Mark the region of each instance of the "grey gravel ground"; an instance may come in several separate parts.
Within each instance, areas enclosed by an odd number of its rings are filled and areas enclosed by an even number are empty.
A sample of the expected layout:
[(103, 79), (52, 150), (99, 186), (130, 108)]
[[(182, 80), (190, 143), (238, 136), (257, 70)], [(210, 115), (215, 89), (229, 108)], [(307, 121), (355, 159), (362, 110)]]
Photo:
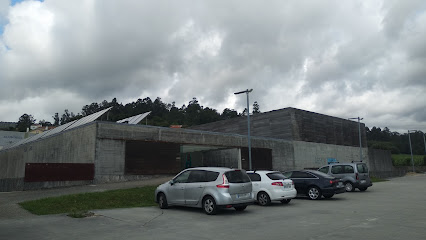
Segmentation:
[(72, 187), (26, 191), (8, 192), (0, 192), (0, 221), (3, 219), (20, 219), (35, 216), (22, 208), (16, 203), (25, 201), (34, 200), (48, 197), (52, 197), (71, 194), (91, 192), (100, 192), (109, 190), (130, 188), (154, 185), (158, 185), (171, 179), (174, 176), (165, 176), (156, 178), (137, 181), (132, 181), (116, 183), (109, 183), (94, 185), (76, 186)]
[[(276, 202), (266, 208), (258, 205), (249, 206), (244, 212), (238, 212), (233, 209), (222, 210), (217, 216), (208, 216), (200, 209), (195, 208), (173, 207), (163, 210), (156, 206), (152, 207), (100, 210), (93, 210), (94, 216), (80, 219), (71, 218), (63, 214), (40, 216), (33, 215), (14, 219), (0, 219), (0, 239), (26, 240), (31, 239), (114, 239), (183, 239), (187, 240), (216, 239), (240, 239), (251, 240), (266, 239), (349, 240), (377, 240), (381, 239), (392, 240), (424, 240), (426, 235), (426, 174), (418, 174), (399, 178), (394, 178), (386, 182), (376, 183), (365, 192), (355, 192), (339, 194), (330, 199), (324, 199), (313, 201), (306, 198), (293, 199), (289, 204), (283, 204)], [(113, 186), (98, 186), (100, 191)], [(85, 186), (92, 191), (97, 191), (96, 187)], [(138, 186), (135, 181), (129, 187)], [(27, 197), (27, 192), (20, 196)], [(8, 194), (0, 194), (1, 198)], [(169, 178), (157, 181), (163, 182)]]

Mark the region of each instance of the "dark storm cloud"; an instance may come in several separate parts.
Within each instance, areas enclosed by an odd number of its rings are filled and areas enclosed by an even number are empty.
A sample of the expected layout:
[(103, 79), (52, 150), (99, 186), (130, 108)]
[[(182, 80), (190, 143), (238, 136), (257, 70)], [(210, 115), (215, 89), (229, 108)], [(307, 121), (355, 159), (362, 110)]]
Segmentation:
[[(23, 110), (31, 109), (28, 103), (37, 101), (41, 114), (51, 116), (53, 107), (49, 103), (54, 97), (56, 112), (68, 108), (79, 112), (82, 105), (115, 97), (120, 101), (133, 101), (140, 97), (160, 97), (166, 102), (175, 101), (178, 107), (196, 97), (201, 105), (218, 108), (219, 113), (226, 107), (242, 110), (245, 106), (245, 96), (234, 96), (233, 92), (254, 88), (249, 99), (259, 102), (262, 112), (291, 106), (345, 118), (361, 114), (369, 125), (382, 126), (397, 118), (400, 123), (393, 126), (403, 129), (405, 124), (425, 124), (423, 114), (417, 112), (425, 108), (424, 102), (416, 105), (414, 95), (422, 98), (425, 89), (426, 29), (426, 7), (423, 1), (313, 1), (161, 1), (47, 1), (41, 3), (28, 1), (8, 9), (8, 23), (0, 41), (0, 83), (8, 88), (0, 88), (1, 111), (12, 111), (9, 121), (18, 118)], [(9, 108), (5, 107), (10, 100), (16, 103)], [(19, 111), (10, 109), (22, 106)]]

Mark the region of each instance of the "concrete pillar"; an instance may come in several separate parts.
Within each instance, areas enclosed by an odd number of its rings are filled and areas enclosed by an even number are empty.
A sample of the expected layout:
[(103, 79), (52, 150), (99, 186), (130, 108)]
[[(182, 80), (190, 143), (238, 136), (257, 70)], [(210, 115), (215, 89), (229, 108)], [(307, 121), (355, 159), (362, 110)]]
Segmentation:
[(241, 148), (238, 148), (238, 155), (237, 153), (238, 161), (238, 169), (242, 169), (242, 165), (241, 152)]

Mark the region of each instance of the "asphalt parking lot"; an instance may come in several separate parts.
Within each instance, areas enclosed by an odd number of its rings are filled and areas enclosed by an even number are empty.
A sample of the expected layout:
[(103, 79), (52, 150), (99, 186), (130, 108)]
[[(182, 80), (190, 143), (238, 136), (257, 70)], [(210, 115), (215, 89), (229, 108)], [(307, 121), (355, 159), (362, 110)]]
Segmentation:
[[(28, 214), (24, 217), (9, 219), (0, 219), (0, 239), (183, 239), (187, 240), (196, 239), (350, 239), (425, 239), (426, 233), (426, 174), (391, 179), (387, 182), (375, 183), (373, 187), (365, 192), (355, 192), (336, 195), (332, 198), (314, 201), (303, 198), (293, 199), (291, 203), (287, 205), (276, 203), (267, 207), (261, 207), (257, 205), (249, 206), (244, 212), (239, 212), (229, 209), (221, 212), (215, 216), (207, 216), (199, 209), (177, 207), (169, 209), (162, 210), (157, 207), (103, 210), (94, 210), (95, 216), (82, 219), (75, 219), (62, 215), (36, 216)], [(0, 193), (0, 198), (5, 195)]]

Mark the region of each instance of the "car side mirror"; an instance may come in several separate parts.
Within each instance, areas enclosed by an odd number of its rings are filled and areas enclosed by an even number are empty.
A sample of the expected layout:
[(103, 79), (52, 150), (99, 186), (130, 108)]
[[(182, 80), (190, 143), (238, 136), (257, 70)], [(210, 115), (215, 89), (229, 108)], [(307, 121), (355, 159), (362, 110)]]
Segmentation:
[(169, 181), (170, 185), (174, 185), (175, 182), (173, 181), (175, 180), (171, 180)]

